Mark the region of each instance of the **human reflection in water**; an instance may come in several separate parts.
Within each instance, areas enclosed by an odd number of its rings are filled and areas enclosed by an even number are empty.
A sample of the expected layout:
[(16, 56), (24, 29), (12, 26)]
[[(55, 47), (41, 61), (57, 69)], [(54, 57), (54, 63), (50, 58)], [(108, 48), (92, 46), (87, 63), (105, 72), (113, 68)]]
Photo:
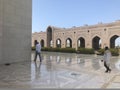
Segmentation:
[(97, 59), (93, 59), (91, 60), (92, 62), (92, 67), (96, 70), (100, 69), (100, 66), (99, 59), (95, 58)]
[(41, 75), (40, 70), (41, 66), (41, 62), (37, 62), (39, 63), (35, 62), (35, 79), (41, 78), (40, 77), (40, 73)]
[(61, 60), (60, 56), (57, 56), (56, 61), (57, 64), (59, 64)]
[(67, 65), (71, 65), (72, 59), (73, 58), (67, 57), (65, 61), (65, 62)]

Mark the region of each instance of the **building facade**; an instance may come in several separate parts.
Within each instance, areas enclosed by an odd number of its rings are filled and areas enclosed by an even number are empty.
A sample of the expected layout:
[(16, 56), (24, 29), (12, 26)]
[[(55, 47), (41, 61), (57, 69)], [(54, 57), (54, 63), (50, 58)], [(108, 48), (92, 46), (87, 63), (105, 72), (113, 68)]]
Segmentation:
[(0, 64), (3, 63), (8, 63), (22, 61), (31, 60), (31, 50), (30, 52), (31, 46), (31, 34), (32, 28), (31, 30), (32, 22), (32, 0), (0, 0)]
[(67, 47), (76, 48), (76, 51), (79, 47), (86, 48), (92, 48), (96, 49), (103, 48), (106, 46), (110, 47), (111, 48), (115, 48), (115, 43), (116, 37), (117, 39), (120, 35), (120, 22), (119, 20), (111, 23), (104, 23), (106, 24), (101, 23), (94, 25), (87, 26), (89, 25), (87, 25), (79, 27), (65, 28), (60, 28), (52, 26), (48, 26), (46, 30), (46, 32), (42, 32), (34, 33), (32, 35), (32, 46), (34, 46), (34, 41), (36, 40), (40, 42), (43, 48), (44, 47), (58, 47), (63, 48)]

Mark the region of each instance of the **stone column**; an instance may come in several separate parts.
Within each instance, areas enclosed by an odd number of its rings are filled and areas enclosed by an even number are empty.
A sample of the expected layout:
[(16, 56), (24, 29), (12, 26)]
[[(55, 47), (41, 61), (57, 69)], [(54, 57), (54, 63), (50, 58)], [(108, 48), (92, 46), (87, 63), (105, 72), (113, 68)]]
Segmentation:
[[(0, 63), (9, 63), (21, 61), (30, 61), (31, 59), (31, 36), (32, 16), (32, 0), (0, 0), (0, 23), (1, 23), (2, 21), (2, 25), (0, 24), (0, 34), (1, 34), (2, 31), (2, 36), (0, 35), (0, 44), (2, 43), (2, 45), (0, 45), (0, 48), (2, 47), (2, 51), (0, 50), (2, 53), (3, 58), (1, 60), (0, 58)], [(1, 16), (2, 14), (2, 18)]]
[(0, 62), (2, 59), (2, 43), (3, 31), (3, 26), (2, 28), (3, 24), (3, 12), (2, 14), (3, 10), (3, 0), (0, 0)]

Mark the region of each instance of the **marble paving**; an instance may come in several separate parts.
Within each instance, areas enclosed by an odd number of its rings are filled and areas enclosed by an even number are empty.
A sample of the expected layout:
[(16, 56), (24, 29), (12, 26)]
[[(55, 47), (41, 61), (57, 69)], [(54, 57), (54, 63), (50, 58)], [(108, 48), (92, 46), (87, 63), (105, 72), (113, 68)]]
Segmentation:
[(110, 73), (105, 73), (105, 69), (103, 65), (103, 62), (101, 62), (102, 56), (94, 55), (90, 55), (65, 53), (46, 52), (42, 52), (41, 57), (42, 55), (42, 63), (39, 62), (39, 58), (37, 58), (36, 64), (33, 60), (34, 56), (34, 52), (32, 52), (31, 59), (33, 59), (27, 62), (12, 63), (9, 65), (0, 65), (0, 88), (23, 88), (28, 89), (32, 88), (34, 89), (38, 89), (45, 88), (43, 89), (50, 88), (72, 89), (87, 88), (89, 89), (94, 88), (100, 88), (104, 89), (109, 88), (120, 88), (120, 56), (116, 57), (111, 57), (111, 64), (112, 72)]

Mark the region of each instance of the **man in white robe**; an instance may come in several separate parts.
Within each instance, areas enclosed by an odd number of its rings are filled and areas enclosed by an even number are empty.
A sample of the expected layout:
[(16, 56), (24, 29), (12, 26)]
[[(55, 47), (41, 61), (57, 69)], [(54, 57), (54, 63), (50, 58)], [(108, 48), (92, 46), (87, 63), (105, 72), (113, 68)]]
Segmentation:
[(104, 67), (105, 65), (106, 71), (104, 72), (108, 73), (106, 72), (111, 72), (110, 65), (111, 52), (110, 51), (108, 47), (105, 47), (104, 58), (103, 57), (104, 63)]

